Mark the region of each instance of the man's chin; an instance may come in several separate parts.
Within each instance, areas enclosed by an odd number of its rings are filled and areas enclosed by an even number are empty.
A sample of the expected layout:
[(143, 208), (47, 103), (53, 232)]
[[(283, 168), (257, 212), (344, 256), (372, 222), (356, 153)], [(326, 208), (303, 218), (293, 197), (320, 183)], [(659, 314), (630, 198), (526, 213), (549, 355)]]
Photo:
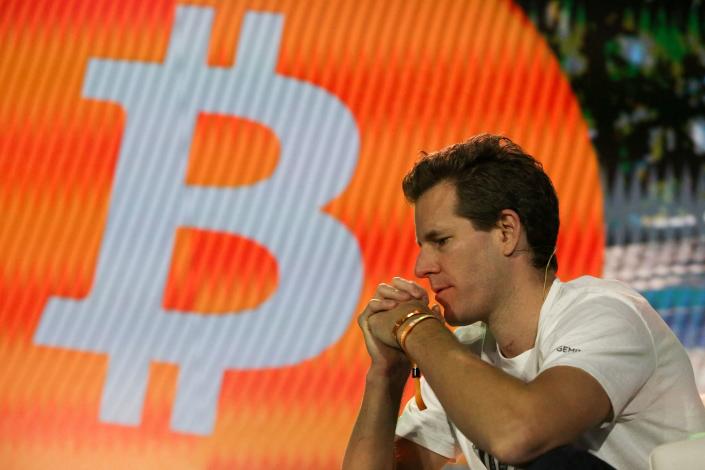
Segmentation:
[(445, 320), (447, 324), (453, 327), (458, 327), (466, 325), (466, 323), (458, 320), (454, 318), (445, 317)]
[[(448, 307), (444, 305), (443, 314), (446, 323), (451, 326), (454, 327), (466, 326), (475, 322), (475, 320), (468, 321), (468, 318), (459, 318), (458, 314)], [(461, 314), (460, 317), (464, 317)]]
[(459, 320), (455, 314), (456, 313), (452, 311), (452, 309), (445, 307), (443, 313), (444, 318), (446, 323), (451, 326), (455, 327), (464, 325), (463, 324), (463, 322)]

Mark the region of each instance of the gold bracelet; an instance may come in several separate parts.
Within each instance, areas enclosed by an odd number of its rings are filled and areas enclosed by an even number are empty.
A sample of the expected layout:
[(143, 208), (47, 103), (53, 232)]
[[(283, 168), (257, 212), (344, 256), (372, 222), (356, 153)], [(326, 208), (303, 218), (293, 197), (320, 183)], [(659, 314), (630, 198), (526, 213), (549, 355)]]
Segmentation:
[(423, 315), (427, 315), (428, 313), (422, 311), (416, 310), (410, 314), (406, 315), (399, 324), (400, 325), (394, 333), (395, 338), (400, 345), (400, 338), (401, 334), (407, 327), (410, 321), (413, 321), (414, 319)]
[(424, 314), (412, 319), (407, 323), (403, 324), (403, 329), (397, 339), (398, 344), (404, 352), (408, 354), (405, 348), (405, 343), (408, 336), (415, 326), (421, 322), (427, 319), (434, 319), (440, 322), (437, 316), (432, 314)]
[(402, 324), (404, 324), (407, 320), (416, 315), (421, 315), (426, 313), (418, 309), (416, 309), (404, 316), (397, 320), (394, 325), (392, 331), (393, 337), (397, 338), (398, 331)]

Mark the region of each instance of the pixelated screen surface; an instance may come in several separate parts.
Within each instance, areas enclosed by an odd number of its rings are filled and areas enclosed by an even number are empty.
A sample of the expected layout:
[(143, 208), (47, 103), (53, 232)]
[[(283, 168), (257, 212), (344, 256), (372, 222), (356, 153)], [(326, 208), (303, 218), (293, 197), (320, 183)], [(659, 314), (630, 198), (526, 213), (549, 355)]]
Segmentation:
[[(606, 215), (599, 164), (585, 116), (556, 55), (524, 10), (511, 2), (403, 1), (52, 1), (6, 2), (0, 10), (0, 453), (2, 468), (338, 468), (359, 406), (368, 359), (355, 320), (378, 283), (398, 274), (412, 279), (416, 253), (412, 208), (404, 201), (399, 183), (422, 150), (431, 151), (485, 131), (508, 135), (541, 161), (554, 182), (562, 205), (558, 252), (562, 280), (607, 271), (626, 278), (640, 270), (610, 263), (606, 252), (655, 253), (650, 247), (623, 240), (606, 246)], [(695, 352), (703, 342), (683, 340), (700, 326), (688, 324), (680, 338)], [(702, 311), (702, 291), (695, 287), (689, 301)], [(659, 286), (639, 286), (658, 301)]]

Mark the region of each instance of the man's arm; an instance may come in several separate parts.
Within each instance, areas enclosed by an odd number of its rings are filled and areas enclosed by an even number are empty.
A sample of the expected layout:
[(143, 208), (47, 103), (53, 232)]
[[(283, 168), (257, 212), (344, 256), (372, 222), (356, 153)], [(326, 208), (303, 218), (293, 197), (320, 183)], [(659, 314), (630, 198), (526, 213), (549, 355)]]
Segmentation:
[(439, 454), (404, 438), (398, 438), (395, 442), (395, 450), (397, 466), (396, 467), (397, 470), (439, 470), (448, 463), (449, 459)]
[(395, 438), (395, 430), (401, 397), (407, 376), (390, 379), (384, 376), (375, 376), (368, 373), (362, 405), (346, 451), (343, 463), (343, 470), (363, 469), (430, 470), (439, 470), (448, 462), (447, 458), (408, 440), (401, 438)]
[(394, 451), (394, 442), (396, 422), (402, 394), (407, 377), (407, 372), (403, 371), (395, 377), (391, 377), (387, 374), (370, 371), (367, 375), (363, 400), (345, 455), (343, 465), (343, 470), (364, 469), (393, 469), (395, 460)]
[(401, 301), (405, 301), (415, 298), (427, 302), (426, 294), (420, 287), (415, 293), (406, 293), (386, 284), (381, 284), (358, 320), (371, 361), (371, 365), (367, 374), (363, 401), (344, 456), (343, 470), (419, 469), (428, 470), (440, 469), (447, 462), (446, 458), (405, 439), (395, 439), (395, 431), (403, 390), (410, 373), (410, 365), (404, 353), (398, 349), (383, 344), (371, 334), (368, 322), (369, 317), (394, 307)]
[(412, 359), (416, 361), (444, 408), (451, 421), (476, 445), (506, 463), (517, 464), (528, 461), (555, 447), (572, 442), (582, 433), (608, 419), (611, 413), (611, 406), (608, 396), (599, 383), (587, 373), (577, 368), (560, 366), (549, 369), (527, 384), (484, 362), (467, 351), (447, 329), (436, 321), (425, 321), (420, 323), (408, 337), (405, 346)]

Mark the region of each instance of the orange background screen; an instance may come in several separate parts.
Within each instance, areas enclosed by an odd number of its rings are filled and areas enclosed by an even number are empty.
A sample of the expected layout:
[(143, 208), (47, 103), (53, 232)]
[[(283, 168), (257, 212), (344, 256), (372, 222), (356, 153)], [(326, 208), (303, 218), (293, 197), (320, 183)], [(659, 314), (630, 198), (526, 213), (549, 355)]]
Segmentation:
[[(413, 210), (403, 199), (399, 183), (422, 150), (432, 151), (482, 132), (506, 134), (542, 161), (556, 186), (562, 207), (558, 255), (562, 280), (601, 272), (603, 247), (602, 199), (597, 162), (577, 101), (550, 50), (520, 9), (508, 2), (458, 1), (170, 1), (41, 0), (1, 2), (0, 14), (0, 467), (9, 469), (108, 468), (125, 469), (338, 468), (360, 403), (368, 359), (355, 319), (378, 283), (397, 275), (412, 278), (416, 248), (413, 229)], [(342, 308), (325, 290), (298, 300), (313, 303), (348, 326), (318, 354), (287, 365), (224, 368), (212, 427), (208, 432), (187, 432), (170, 424), (179, 383), (180, 363), (152, 357), (139, 423), (126, 424), (102, 419), (99, 410), (111, 356), (104, 351), (46, 345), (34, 339), (50, 299), (84, 300), (92, 296), (116, 195), (115, 176), (127, 142), (132, 111), (119, 102), (86, 97), (85, 89), (90, 61), (97, 59), (128, 64), (165, 64), (178, 9), (193, 6), (212, 15), (207, 51), (197, 70), (237, 67), (238, 43), (247, 11), (278, 14), (283, 26), (274, 74), (324, 90), (353, 116), (359, 142), (355, 164), (343, 189), (311, 209), (336, 222), (336, 232), (349, 234), (357, 247), (362, 278), (357, 301)], [(223, 230), (177, 224), (171, 232), (173, 246), (162, 291), (161, 308), (178, 319), (205, 316), (216, 322), (230, 316), (253, 315), (293, 278), (284, 278), (275, 252), (259, 239)], [(219, 112), (199, 112), (190, 126), (153, 139), (180, 139), (189, 149), (179, 185), (236, 191), (268, 181), (277, 171), (286, 142), (264, 122)], [(297, 163), (297, 194), (325, 187), (330, 176), (293, 150)], [(328, 324), (312, 322), (300, 326), (301, 341), (313, 340)], [(279, 208), (273, 207), (256, 224), (275, 224)], [(317, 267), (299, 263), (300, 276), (316, 276)], [(277, 337), (287, 337), (277, 323), (261, 321)], [(288, 105), (263, 101), (274, 116)], [(238, 218), (238, 207), (223, 207), (224, 218)], [(293, 114), (282, 121), (293, 127), (306, 116)], [(166, 199), (145, 201), (179, 211)], [(187, 93), (166, 83), (160, 93)], [(129, 297), (133, 292), (117, 289), (111, 295)], [(121, 77), (137, 91), (143, 84)], [(151, 185), (174, 184), (155, 177)], [(335, 261), (336, 245), (331, 243), (329, 257)], [(135, 211), (143, 201), (134, 195)], [(215, 99), (226, 91), (212, 89)], [(240, 334), (259, 335), (257, 328)]]

